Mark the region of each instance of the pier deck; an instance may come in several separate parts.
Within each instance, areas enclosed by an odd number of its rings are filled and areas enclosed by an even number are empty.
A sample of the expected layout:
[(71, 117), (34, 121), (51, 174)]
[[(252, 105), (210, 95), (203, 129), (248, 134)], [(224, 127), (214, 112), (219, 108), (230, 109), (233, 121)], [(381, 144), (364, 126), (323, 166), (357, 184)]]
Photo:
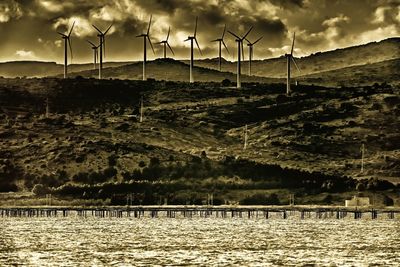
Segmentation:
[(73, 207), (50, 206), (30, 207), (0, 207), (0, 217), (49, 217), (58, 216), (65, 217), (69, 216), (88, 217), (133, 217), (137, 218), (144, 217), (167, 217), (171, 218), (180, 217), (218, 217), (225, 218), (229, 217), (250, 218), (281, 218), (286, 219), (290, 217), (298, 217), (302, 219), (309, 218), (332, 218), (341, 219), (347, 217), (359, 219), (365, 216), (372, 219), (383, 218), (396, 219), (400, 219), (400, 208), (351, 207), (335, 206), (248, 206), (175, 206), (167, 205), (165, 206), (117, 206), (95, 207), (85, 207), (81, 206)]

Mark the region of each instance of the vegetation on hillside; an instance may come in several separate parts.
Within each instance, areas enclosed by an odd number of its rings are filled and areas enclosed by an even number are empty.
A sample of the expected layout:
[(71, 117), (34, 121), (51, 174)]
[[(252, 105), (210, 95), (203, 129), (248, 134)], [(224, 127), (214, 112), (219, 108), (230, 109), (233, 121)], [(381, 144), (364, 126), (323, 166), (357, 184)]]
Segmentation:
[[(378, 194), (383, 202), (384, 196), (393, 199), (397, 205), (400, 176), (398, 118), (400, 107), (400, 91), (397, 86), (384, 83), (371, 86), (335, 89), (315, 86), (293, 86), (294, 93), (290, 97), (283, 95), (286, 85), (247, 83), (241, 90), (216, 83), (197, 83), (115, 80), (76, 79), (0, 79), (0, 191), (33, 191), (38, 197), (50, 193), (62, 199), (96, 199), (113, 204), (125, 204), (127, 194), (134, 194), (136, 202), (144, 204), (171, 203), (178, 204), (201, 203), (209, 193), (214, 194), (215, 203), (237, 203), (250, 204), (288, 203), (288, 194), (295, 193), (298, 203), (325, 203), (342, 204), (344, 199), (357, 192), (367, 194)], [(366, 147), (364, 172), (360, 174), (362, 142)], [(144, 121), (139, 123), (140, 100), (144, 98)], [(248, 125), (248, 147), (243, 149), (244, 127)], [(50, 112), (46, 117), (46, 103)]]

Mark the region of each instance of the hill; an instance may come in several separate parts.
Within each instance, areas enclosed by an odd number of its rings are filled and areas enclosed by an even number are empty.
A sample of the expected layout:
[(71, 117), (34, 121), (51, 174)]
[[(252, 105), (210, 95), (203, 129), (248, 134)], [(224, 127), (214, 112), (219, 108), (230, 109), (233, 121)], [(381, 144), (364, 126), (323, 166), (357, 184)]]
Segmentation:
[[(157, 59), (152, 61), (148, 61), (146, 65), (147, 78), (158, 80), (177, 81), (189, 81), (189, 65), (173, 59)], [(103, 69), (103, 75), (104, 79), (123, 79), (142, 80), (143, 62), (134, 63), (122, 66)], [(232, 83), (236, 81), (236, 74), (229, 72), (220, 72), (216, 70), (200, 67), (195, 65), (193, 71), (195, 81), (204, 82), (220, 82), (225, 79), (229, 79)], [(250, 81), (254, 82), (270, 82), (275, 80), (262, 77), (242, 75), (242, 81), (246, 82)], [(91, 71), (86, 71), (71, 73), (71, 75), (95, 78), (99, 77), (97, 71), (89, 70)]]
[[(0, 76), (7, 78), (22, 77), (39, 77), (54, 76), (63, 74), (64, 70), (64, 66), (62, 64), (58, 64), (54, 62), (28, 61), (12, 61), (10, 62), (6, 62), (0, 63)], [(69, 72), (77, 72), (85, 70), (92, 69), (94, 64), (73, 64), (69, 65)], [(129, 63), (127, 62), (105, 62), (103, 67), (116, 67)]]
[(359, 86), (372, 85), (375, 83), (383, 83), (400, 84), (400, 58), (389, 60), (380, 62), (356, 66), (349, 67), (302, 76), (297, 78), (299, 82), (303, 83), (320, 85), (337, 87), (350, 86)]
[[(348, 86), (346, 87), (372, 85), (375, 83), (383, 83), (398, 84), (400, 81), (400, 58), (380, 62), (343, 68), (295, 77), (293, 78), (292, 83), (298, 82), (302, 84), (317, 85), (335, 87), (339, 87)], [(147, 73), (148, 77), (156, 80), (179, 81), (183, 81), (188, 80), (189, 66), (181, 62), (170, 59), (160, 59), (153, 61), (149, 61), (147, 65)], [(142, 77), (142, 62), (131, 64), (113, 68), (108, 68), (104, 69), (104, 78), (123, 79), (135, 79), (140, 80)], [(220, 72), (215, 70), (194, 66), (194, 76), (196, 81), (205, 82), (219, 82), (224, 79), (228, 79), (234, 83), (236, 80), (236, 74), (228, 72)], [(242, 75), (242, 82), (280, 83), (286, 82), (284, 78), (269, 78), (254, 76)], [(71, 74), (71, 76), (79, 76), (97, 78), (97, 71), (84, 71)]]
[[(42, 184), (45, 190), (61, 198), (86, 199), (102, 199), (104, 203), (125, 204), (127, 193), (133, 193), (146, 204), (157, 204), (160, 198), (167, 198), (170, 204), (200, 204), (208, 193), (214, 193), (216, 203), (232, 202), (265, 204), (270, 203), (288, 203), (288, 194), (295, 193), (297, 204), (324, 203), (343, 204), (343, 200), (358, 192), (375, 197), (380, 203), (389, 197), (398, 202), (398, 189), (391, 182), (400, 183), (399, 138), (400, 87), (383, 84), (373, 86), (336, 89), (316, 86), (299, 85), (291, 97), (284, 96), (285, 84), (246, 84), (242, 90), (222, 86), (218, 83), (196, 83), (144, 81), (46, 78), (48, 79), (0, 79), (0, 187), (3, 191), (14, 190), (31, 190), (35, 185)], [(364, 143), (366, 147), (364, 172), (360, 173), (361, 161), (360, 147)], [(139, 102), (142, 96), (144, 100), (144, 122), (139, 122)], [(243, 148), (244, 126), (248, 124), (248, 146)], [(45, 116), (47, 98), (49, 115)]]
[[(400, 58), (400, 38), (392, 38), (377, 42), (373, 42), (362, 45), (343, 48), (324, 52), (320, 52), (296, 59), (296, 62), (301, 70), (300, 74), (295, 68), (293, 72), (294, 76), (306, 75), (349, 67), (375, 63)], [(277, 78), (282, 78), (286, 76), (286, 58), (283, 57), (261, 60), (255, 60), (252, 62), (254, 75), (259, 76)], [(218, 63), (216, 59), (196, 60), (196, 65), (199, 66), (214, 69), (218, 69)], [(223, 66), (223, 71), (236, 72), (236, 62), (224, 61)], [(248, 67), (247, 59), (243, 64), (244, 73), (247, 73)]]

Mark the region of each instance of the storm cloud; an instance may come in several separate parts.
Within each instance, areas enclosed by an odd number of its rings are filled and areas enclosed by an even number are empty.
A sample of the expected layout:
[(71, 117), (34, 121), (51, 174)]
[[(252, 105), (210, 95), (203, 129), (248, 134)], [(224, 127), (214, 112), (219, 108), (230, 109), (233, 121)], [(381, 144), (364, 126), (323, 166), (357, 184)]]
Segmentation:
[[(74, 54), (74, 62), (87, 62), (91, 60), (91, 49), (86, 40), (97, 42), (96, 32), (91, 24), (103, 29), (114, 23), (107, 37), (107, 61), (123, 61), (140, 60), (142, 56), (142, 41), (134, 36), (146, 31), (151, 13), (153, 17), (151, 36), (157, 55), (148, 50), (149, 59), (161, 56), (161, 46), (154, 44), (165, 38), (168, 28), (171, 27), (170, 42), (174, 49), (177, 58), (189, 58), (188, 44), (182, 41), (193, 34), (196, 15), (199, 19), (198, 38), (205, 57), (217, 57), (216, 44), (209, 41), (220, 36), (225, 24), (229, 30), (242, 35), (252, 26), (254, 27), (249, 36), (250, 41), (264, 37), (255, 47), (255, 58), (263, 58), (279, 56), (287, 52), (291, 43), (292, 34), (296, 30), (296, 46), (295, 53), (299, 56), (322, 51), (400, 36), (400, 5), (398, 0), (252, 0), (99, 0), (95, 1), (83, 0), (2, 0), (0, 4), (0, 30), (2, 37), (0, 41), (0, 61), (29, 59), (62, 62), (63, 50), (57, 31), (66, 32), (75, 20), (76, 25), (72, 35), (72, 43)], [(232, 53), (223, 55), (229, 60), (234, 60), (235, 42), (231, 35), (226, 35), (226, 41)]]

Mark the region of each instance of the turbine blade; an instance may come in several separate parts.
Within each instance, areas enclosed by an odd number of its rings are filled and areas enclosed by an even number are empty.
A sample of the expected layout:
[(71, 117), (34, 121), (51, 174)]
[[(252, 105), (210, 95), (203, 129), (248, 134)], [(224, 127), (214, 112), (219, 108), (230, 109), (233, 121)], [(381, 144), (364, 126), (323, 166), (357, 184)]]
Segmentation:
[(72, 26), (69, 32), (68, 37), (70, 37), (75, 24), (75, 21), (74, 21)]
[(103, 34), (96, 26), (92, 24), (93, 27), (101, 34)]
[(64, 37), (66, 37), (68, 36), (64, 34), (57, 31), (58, 34)]
[(168, 42), (167, 41), (167, 45), (171, 51), (173, 55), (175, 55), (173, 50), (171, 46), (170, 46)]
[(291, 53), (289, 54), (293, 55), (294, 46), (295, 40), (295, 31), (293, 35), (293, 40), (291, 49)]
[(196, 15), (196, 21), (195, 26), (194, 37), (196, 37), (197, 30), (198, 18)]
[(168, 41), (170, 34), (170, 27), (169, 27), (167, 36), (166, 41)]
[(94, 47), (96, 47), (96, 45), (90, 41), (89, 40), (85, 40)]
[(149, 36), (147, 34), (147, 38), (149, 42), (151, 47), (154, 54), (155, 56), (155, 52), (153, 46), (153, 45)]
[(106, 35), (113, 25), (113, 23), (111, 23), (111, 24), (104, 33), (104, 35)]
[(247, 33), (241, 38), (242, 40), (245, 39), (250, 32), (253, 28), (253, 26), (251, 26)]
[(191, 39), (189, 38), (187, 39), (185, 39), (184, 42), (189, 41)]
[(226, 32), (226, 25), (225, 23), (223, 33), (221, 39), (223, 39)]
[(229, 33), (235, 37), (239, 39), (241, 39), (239, 36), (232, 32), (228, 30), (228, 34)]
[(291, 56), (291, 58), (295, 66), (301, 75), (301, 72), (293, 56)]
[(209, 41), (211, 42), (216, 42), (221, 40), (219, 39), (215, 39), (213, 40)]
[(198, 43), (197, 38), (194, 38), (195, 41), (201, 55), (202, 55), (202, 52)]
[(149, 35), (151, 24), (152, 19), (152, 15), (151, 14), (150, 19), (147, 31), (147, 35)]
[(222, 39), (222, 44), (223, 44), (225, 48), (229, 55), (230, 53), (224, 41)]
[(252, 45), (253, 45), (260, 41), (263, 37), (262, 35), (260, 38), (255, 41)]

